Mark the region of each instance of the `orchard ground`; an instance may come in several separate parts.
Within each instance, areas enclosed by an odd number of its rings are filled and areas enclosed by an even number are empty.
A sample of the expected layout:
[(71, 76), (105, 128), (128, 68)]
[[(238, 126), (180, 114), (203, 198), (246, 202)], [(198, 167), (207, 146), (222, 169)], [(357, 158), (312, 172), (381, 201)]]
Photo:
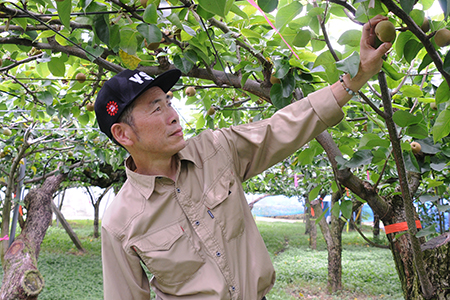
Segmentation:
[[(256, 221), (273, 261), (277, 274), (276, 284), (268, 296), (268, 300), (313, 299), (335, 300), (403, 299), (396, 271), (390, 250), (370, 247), (366, 243), (358, 233), (344, 230), (343, 237), (343, 291), (329, 296), (326, 289), (327, 277), (327, 253), (325, 243), (318, 228), (317, 250), (310, 249), (303, 221), (298, 219), (302, 214), (274, 218), (256, 217)], [(64, 230), (54, 222), (49, 229), (42, 245), (38, 266), (45, 279), (46, 285), (38, 299), (59, 299), (90, 300), (103, 299), (101, 255), (101, 239), (93, 239), (93, 210), (87, 195), (82, 189), (74, 192), (66, 193), (62, 211), (79, 237), (87, 253), (79, 253)], [(100, 217), (113, 198), (112, 194), (104, 198), (100, 211)], [(371, 237), (371, 228), (364, 225), (365, 235)]]

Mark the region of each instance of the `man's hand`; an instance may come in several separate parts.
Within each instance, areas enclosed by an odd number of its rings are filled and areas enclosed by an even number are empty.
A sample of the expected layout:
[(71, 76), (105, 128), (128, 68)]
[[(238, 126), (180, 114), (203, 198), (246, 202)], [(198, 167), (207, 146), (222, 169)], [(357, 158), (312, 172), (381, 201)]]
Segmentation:
[[(378, 48), (375, 48), (375, 43), (376, 35), (374, 31), (375, 27), (379, 22), (384, 20), (388, 20), (388, 18), (384, 16), (377, 15), (366, 23), (363, 27), (362, 35), (360, 45), (360, 64), (358, 74), (351, 80), (353, 81), (357, 79), (356, 77), (360, 77), (364, 82), (363, 84), (368, 80), (374, 75), (379, 72), (382, 66), (383, 61), (383, 57), (390, 48), (392, 47), (392, 43), (385, 43), (381, 44)], [(354, 88), (357, 90), (362, 87), (362, 85), (358, 88)]]
[[(362, 35), (360, 43), (360, 63), (358, 72), (356, 76), (351, 79), (349, 74), (343, 76), (344, 85), (351, 90), (355, 92), (359, 90), (369, 79), (380, 71), (383, 61), (383, 57), (392, 46), (392, 43), (383, 43), (377, 48), (375, 48), (375, 43), (376, 35), (374, 31), (375, 27), (380, 21), (387, 20), (388, 18), (384, 16), (378, 15), (371, 19), (363, 26)], [(342, 107), (351, 97), (345, 90), (340, 82), (337, 82), (331, 86), (332, 91), (339, 105)]]

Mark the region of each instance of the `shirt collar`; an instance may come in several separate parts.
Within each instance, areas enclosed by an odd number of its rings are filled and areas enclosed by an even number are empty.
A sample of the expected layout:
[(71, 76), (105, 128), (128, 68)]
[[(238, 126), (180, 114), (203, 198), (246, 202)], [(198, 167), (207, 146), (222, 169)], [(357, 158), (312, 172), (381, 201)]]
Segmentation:
[(127, 178), (136, 189), (147, 199), (148, 199), (153, 192), (155, 186), (155, 182), (156, 176), (144, 175), (134, 172), (136, 168), (133, 160), (130, 155), (125, 162), (125, 166)]
[[(160, 176), (148, 175), (144, 175), (134, 172), (136, 168), (133, 160), (130, 155), (125, 162), (125, 166), (127, 178), (140, 193), (147, 199), (150, 197), (154, 190), (155, 186), (155, 181)], [(181, 162), (184, 161), (188, 161), (194, 163), (197, 167), (201, 168), (203, 164), (200, 157), (194, 155), (193, 151), (191, 151), (186, 147), (177, 154)]]

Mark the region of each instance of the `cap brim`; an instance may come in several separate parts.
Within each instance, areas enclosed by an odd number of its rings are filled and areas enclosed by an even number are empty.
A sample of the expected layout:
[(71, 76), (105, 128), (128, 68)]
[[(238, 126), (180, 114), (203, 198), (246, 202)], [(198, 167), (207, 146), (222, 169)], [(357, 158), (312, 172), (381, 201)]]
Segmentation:
[(160, 75), (150, 83), (149, 84), (141, 93), (146, 90), (154, 86), (158, 86), (159, 87), (166, 93), (175, 85), (181, 76), (181, 71), (177, 69), (172, 69), (165, 72)]

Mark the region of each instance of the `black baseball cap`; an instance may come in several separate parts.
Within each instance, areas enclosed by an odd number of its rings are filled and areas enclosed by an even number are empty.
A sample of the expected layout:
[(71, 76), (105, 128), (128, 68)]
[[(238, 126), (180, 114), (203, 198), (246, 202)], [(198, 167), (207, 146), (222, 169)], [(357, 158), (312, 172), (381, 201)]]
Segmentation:
[(181, 76), (181, 71), (177, 69), (172, 69), (163, 73), (157, 77), (153, 78), (143, 71), (137, 70), (128, 70), (128, 69), (119, 73), (104, 83), (97, 96), (95, 103), (95, 114), (101, 131), (105, 133), (111, 140), (115, 141), (111, 133), (111, 126), (116, 123), (120, 116), (128, 105), (129, 105), (139, 96), (145, 91), (154, 86), (158, 86), (166, 93), (174, 86)]

